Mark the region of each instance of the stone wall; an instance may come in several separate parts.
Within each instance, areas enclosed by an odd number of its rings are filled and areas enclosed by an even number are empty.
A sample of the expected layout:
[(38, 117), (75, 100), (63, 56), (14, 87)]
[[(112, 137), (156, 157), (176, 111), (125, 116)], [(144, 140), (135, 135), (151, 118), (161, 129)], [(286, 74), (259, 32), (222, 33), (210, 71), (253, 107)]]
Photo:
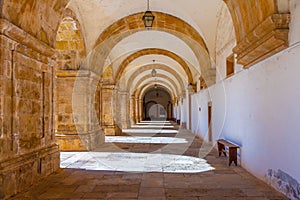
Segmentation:
[(17, 27), (4, 19), (0, 19), (0, 64), (1, 68), (0, 73), (0, 122), (1, 126), (0, 135), (0, 198), (6, 198), (25, 189), (42, 178), (56, 171), (59, 167), (59, 154), (58, 147), (55, 143), (53, 131), (53, 59), (51, 58), (54, 53), (52, 48), (41, 42)]

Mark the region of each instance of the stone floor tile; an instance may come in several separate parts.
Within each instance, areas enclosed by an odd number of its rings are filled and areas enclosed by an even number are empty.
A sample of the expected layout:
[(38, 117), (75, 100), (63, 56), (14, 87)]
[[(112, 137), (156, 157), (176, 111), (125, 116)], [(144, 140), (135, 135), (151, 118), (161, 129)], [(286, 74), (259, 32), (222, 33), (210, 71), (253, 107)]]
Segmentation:
[(147, 188), (141, 187), (139, 193), (139, 197), (165, 197), (165, 189), (163, 188)]
[[(215, 148), (206, 156), (204, 160), (199, 159), (199, 163), (206, 162), (215, 169), (204, 170), (203, 172), (179, 171), (175, 169), (186, 169), (187, 166), (193, 166), (193, 164), (185, 164), (197, 157), (202, 141), (186, 133), (179, 136), (184, 138), (192, 144), (185, 152), (186, 157), (174, 158), (172, 162), (168, 161), (182, 145), (173, 145), (170, 149), (164, 150), (160, 149), (166, 144), (148, 144), (121, 143), (112, 145), (105, 144), (103, 149), (97, 149), (97, 152), (104, 152), (101, 156), (111, 156), (110, 159), (121, 166), (127, 163), (133, 169), (142, 169), (136, 172), (106, 169), (74, 169), (70, 168), (62, 169), (46, 178), (39, 183), (32, 186), (28, 191), (18, 194), (10, 199), (14, 200), (76, 200), (80, 199), (85, 200), (99, 200), (103, 199), (120, 200), (131, 200), (135, 199), (144, 200), (245, 200), (283, 200), (288, 199), (266, 184), (256, 178), (239, 166), (228, 166), (227, 158), (218, 156)], [(88, 167), (92, 166), (93, 162), (88, 159), (82, 159), (78, 162), (74, 158), (74, 164), (68, 163), (72, 166), (78, 166), (84, 164)], [(171, 172), (155, 171), (158, 166), (162, 166), (165, 161), (170, 162), (168, 168), (174, 170)], [(158, 150), (154, 157), (146, 162), (147, 153), (152, 152)], [(176, 136), (173, 134), (158, 134), (154, 137), (161, 137), (170, 138)], [(70, 155), (77, 155), (73, 152), (65, 156), (62, 154), (62, 162), (71, 158)], [(119, 153), (118, 152), (133, 153), (122, 158), (122, 154), (112, 156), (112, 153)], [(162, 159), (162, 154), (167, 152), (170, 153), (170, 157)], [(138, 152), (146, 152), (146, 154), (135, 154)], [(139, 135), (145, 137), (145, 133)], [(100, 155), (93, 153), (93, 156)], [(130, 160), (134, 158), (138, 161)], [(150, 171), (142, 171), (146, 169)], [(135, 157), (132, 155), (139, 155)]]
[(83, 199), (106, 199), (107, 195), (107, 193), (93, 192), (88, 192), (90, 193), (85, 193), (82, 198)]
[(164, 197), (139, 197), (138, 200), (165, 200), (168, 198)]
[(198, 197), (187, 197), (189, 198), (185, 197), (169, 197), (171, 198), (167, 198), (167, 200), (198, 200)]
[(164, 184), (163, 179), (161, 178), (150, 178), (148, 179), (143, 179), (141, 183), (141, 187), (147, 187), (145, 188), (149, 187), (151, 188), (160, 187), (162, 188)]
[(107, 193), (107, 198), (110, 199), (131, 199), (135, 198), (135, 200), (138, 196), (138, 193), (136, 192), (128, 192), (125, 191), (121, 192), (111, 192)]

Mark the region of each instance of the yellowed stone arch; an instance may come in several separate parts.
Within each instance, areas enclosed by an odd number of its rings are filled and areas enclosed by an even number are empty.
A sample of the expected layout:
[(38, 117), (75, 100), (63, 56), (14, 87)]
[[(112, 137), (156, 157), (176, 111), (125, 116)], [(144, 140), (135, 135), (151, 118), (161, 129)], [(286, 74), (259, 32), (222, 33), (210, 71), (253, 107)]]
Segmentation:
[[(190, 25), (186, 22), (174, 16), (165, 13), (157, 12), (153, 12), (156, 18), (153, 25), (153, 30), (163, 31), (171, 34), (177, 37), (186, 43), (191, 49), (197, 57), (200, 69), (196, 69), (205, 77), (206, 77), (211, 86), (215, 81), (215, 69), (211, 68), (211, 64), (208, 50), (204, 41), (200, 34)], [(141, 21), (143, 13), (137, 13), (123, 18), (114, 23), (101, 33), (96, 42), (94, 46), (94, 50), (90, 58), (92, 63), (97, 63), (99, 69), (93, 68), (92, 70), (98, 73), (97, 71), (101, 71), (104, 66), (105, 60), (114, 46), (123, 39), (130, 35), (139, 31), (143, 31), (145, 30), (142, 19)], [(95, 67), (94, 65), (91, 67)]]
[[(174, 81), (175, 80), (173, 80), (167, 76), (163, 74), (157, 74), (157, 77), (160, 78), (164, 79), (170, 83), (171, 83), (171, 85), (175, 88), (176, 94), (180, 94), (180, 90), (179, 89)], [(152, 76), (150, 73), (149, 75), (145, 76), (138, 81), (136, 85), (137, 89), (145, 80), (152, 78)], [(157, 80), (156, 82), (158, 82)]]
[[(142, 98), (146, 92), (155, 87), (155, 83), (148, 83), (150, 84), (145, 84), (141, 86), (136, 90), (134, 94), (137, 99), (142, 99)], [(157, 83), (156, 83), (158, 86), (163, 88), (168, 91), (171, 96), (172, 100), (174, 100), (176, 96), (176, 95), (175, 91), (173, 91), (169, 84), (165, 82), (161, 81), (157, 81)]]
[(252, 65), (288, 47), (289, 21), (290, 23), (289, 6), (289, 0), (253, 0), (249, 1), (241, 0), (224, 0), (228, 7), (231, 14), (236, 35), (237, 45), (233, 50), (237, 55), (237, 62), (247, 67)]
[(160, 55), (164, 55), (171, 58), (180, 64), (184, 70), (188, 79), (189, 83), (194, 83), (193, 77), (188, 65), (186, 63), (183, 59), (176, 54), (170, 51), (162, 49), (154, 48), (150, 48), (148, 49), (144, 49), (136, 52), (128, 56), (121, 64), (116, 74), (115, 82), (117, 83), (120, 79), (124, 71), (128, 65), (130, 63), (134, 60), (142, 56), (146, 55), (155, 54)]
[[(151, 70), (152, 68), (152, 66), (147, 65), (142, 67), (141, 67), (137, 70), (128, 78), (127, 87), (126, 91), (129, 91), (132, 84), (135, 79), (139, 74), (145, 72), (143, 71)], [(168, 66), (160, 64), (161, 65), (155, 65), (160, 68), (158, 69), (161, 70), (168, 72), (174, 76), (179, 83), (179, 84), (183, 90), (184, 86), (184, 84), (181, 78), (177, 72)]]
[[(177, 17), (165, 13), (159, 12), (152, 12), (155, 17), (154, 24), (153, 22), (152, 30), (159, 30), (169, 32), (173, 34), (175, 33), (173, 31), (183, 34), (191, 38), (207, 51), (206, 45), (203, 39), (199, 33), (190, 25), (181, 19)], [(94, 47), (98, 46), (101, 42), (106, 40), (108, 38), (121, 33), (125, 33), (132, 34), (137, 31), (146, 29), (144, 27), (143, 21), (141, 20), (144, 13), (142, 12), (127, 16), (117, 21), (111, 25), (104, 31), (102, 33), (97, 40)], [(179, 34), (174, 34), (177, 35)]]

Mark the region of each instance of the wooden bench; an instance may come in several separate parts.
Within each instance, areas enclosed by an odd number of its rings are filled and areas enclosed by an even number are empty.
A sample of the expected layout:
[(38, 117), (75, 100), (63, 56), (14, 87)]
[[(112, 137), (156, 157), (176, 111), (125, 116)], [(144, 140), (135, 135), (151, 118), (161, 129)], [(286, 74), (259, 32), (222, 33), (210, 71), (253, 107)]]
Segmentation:
[[(227, 157), (226, 153), (228, 153), (229, 157), (229, 167), (233, 161), (237, 167), (237, 149), (240, 148), (238, 145), (231, 143), (231, 142), (224, 139), (220, 139), (218, 140), (217, 140), (219, 156), (221, 156), (222, 153)], [(226, 145), (227, 146), (229, 150), (227, 152), (225, 149)]]

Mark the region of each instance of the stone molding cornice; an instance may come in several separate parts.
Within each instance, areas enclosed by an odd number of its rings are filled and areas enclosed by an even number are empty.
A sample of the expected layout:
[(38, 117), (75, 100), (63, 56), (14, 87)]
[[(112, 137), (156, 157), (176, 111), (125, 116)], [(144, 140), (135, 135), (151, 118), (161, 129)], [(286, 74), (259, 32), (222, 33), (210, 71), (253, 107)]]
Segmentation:
[(60, 70), (56, 71), (56, 76), (59, 77), (90, 77), (91, 73), (90, 71), (86, 70)]
[(9, 38), (25, 46), (30, 48), (47, 57), (51, 57), (55, 54), (55, 50), (51, 47), (43, 42), (37, 39), (31, 35), (5, 19), (1, 18), (0, 19), (0, 35), (4, 35)]
[(288, 47), (288, 38), (289, 30), (290, 14), (272, 14), (265, 20), (260, 24), (251, 32), (244, 38), (240, 41), (238, 41), (236, 47), (233, 48), (233, 52), (237, 54), (237, 63), (244, 65), (245, 68), (249, 67), (262, 60), (273, 55), (282, 50)]

